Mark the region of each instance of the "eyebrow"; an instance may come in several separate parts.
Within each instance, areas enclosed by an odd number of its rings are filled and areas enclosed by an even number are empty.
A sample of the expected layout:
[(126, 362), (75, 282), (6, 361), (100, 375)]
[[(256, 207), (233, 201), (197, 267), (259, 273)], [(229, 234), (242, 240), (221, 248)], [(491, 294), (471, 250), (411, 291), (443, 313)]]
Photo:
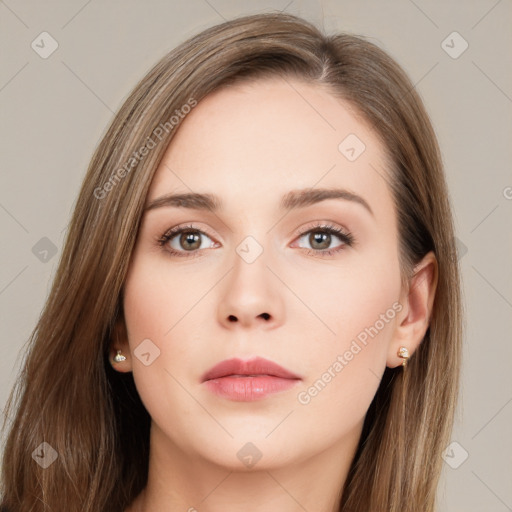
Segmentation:
[[(303, 208), (330, 199), (339, 199), (354, 202), (361, 205), (372, 215), (374, 215), (370, 206), (366, 200), (360, 196), (347, 190), (338, 188), (324, 188), (322, 189), (302, 189), (289, 191), (281, 198), (280, 205), (280, 210), (287, 211)], [(168, 194), (155, 199), (151, 201), (145, 206), (144, 211), (151, 210), (162, 207), (178, 207), (199, 210), (209, 211), (215, 213), (223, 209), (223, 204), (219, 197), (215, 195), (207, 193), (179, 193), (177, 194)]]

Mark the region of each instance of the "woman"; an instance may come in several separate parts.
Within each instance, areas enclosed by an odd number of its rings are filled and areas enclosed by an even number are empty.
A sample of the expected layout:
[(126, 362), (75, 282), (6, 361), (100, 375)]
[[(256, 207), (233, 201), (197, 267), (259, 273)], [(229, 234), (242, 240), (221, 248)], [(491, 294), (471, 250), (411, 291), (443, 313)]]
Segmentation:
[(199, 510), (433, 511), (443, 449), (448, 445), (458, 389), (461, 331), (460, 289), (451, 215), (439, 149), (427, 114), (408, 77), (387, 54), (361, 37), (344, 34), (326, 36), (302, 19), (281, 13), (242, 17), (208, 29), (171, 51), (143, 78), (121, 108), (93, 156), (79, 196), (54, 284), (41, 318), (33, 334), (23, 370), (9, 400), (11, 423), (4, 452), (2, 489), (4, 510), (122, 511)]

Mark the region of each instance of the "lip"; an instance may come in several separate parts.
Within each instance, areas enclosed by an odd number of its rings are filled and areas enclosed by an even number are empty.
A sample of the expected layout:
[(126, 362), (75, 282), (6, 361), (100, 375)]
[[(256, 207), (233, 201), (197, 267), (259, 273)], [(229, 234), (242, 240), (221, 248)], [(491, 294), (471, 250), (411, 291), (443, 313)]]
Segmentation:
[(252, 401), (262, 399), (272, 394), (289, 389), (303, 379), (299, 376), (272, 361), (258, 357), (246, 361), (236, 358), (229, 359), (219, 363), (206, 372), (202, 378), (202, 382), (212, 392), (222, 397), (236, 401)]

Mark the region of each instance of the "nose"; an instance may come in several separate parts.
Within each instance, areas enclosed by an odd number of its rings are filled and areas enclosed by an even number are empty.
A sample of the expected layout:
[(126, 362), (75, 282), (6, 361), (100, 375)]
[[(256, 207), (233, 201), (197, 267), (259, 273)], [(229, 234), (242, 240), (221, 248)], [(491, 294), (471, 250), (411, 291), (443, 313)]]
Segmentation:
[(242, 328), (263, 328), (267, 330), (278, 327), (284, 321), (283, 284), (267, 266), (266, 259), (261, 255), (255, 262), (248, 263), (237, 256), (232, 269), (224, 282), (218, 305), (218, 319), (227, 329)]

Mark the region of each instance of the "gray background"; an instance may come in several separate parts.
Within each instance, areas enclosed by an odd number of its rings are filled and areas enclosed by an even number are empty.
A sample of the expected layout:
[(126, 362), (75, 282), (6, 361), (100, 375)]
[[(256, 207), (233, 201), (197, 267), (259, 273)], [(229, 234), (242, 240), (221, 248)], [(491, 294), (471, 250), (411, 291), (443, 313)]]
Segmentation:
[[(436, 2), (401, 0), (385, 2), (272, 0), (257, 2), (225, 0), (191, 0), (186, 3), (155, 1), (0, 1), (0, 41), (3, 62), (0, 67), (1, 147), (0, 223), (2, 231), (0, 278), (0, 407), (4, 405), (23, 356), (25, 342), (36, 323), (56, 269), (66, 227), (90, 157), (104, 129), (133, 86), (161, 56), (184, 39), (209, 26), (238, 15), (277, 9), (304, 16), (330, 32), (340, 30), (365, 35), (391, 54), (408, 71), (433, 120), (443, 154), (457, 226), (467, 314), (462, 395), (453, 442), (446, 454), (440, 493), (439, 512), (491, 512), (512, 511), (512, 340), (512, 236), (512, 71), (510, 63), (512, 7), (511, 0)], [(48, 51), (51, 41), (41, 32), (46, 31), (59, 43), (56, 51), (45, 59), (31, 47), (33, 40), (39, 52)], [(465, 40), (469, 46), (461, 55)]]

